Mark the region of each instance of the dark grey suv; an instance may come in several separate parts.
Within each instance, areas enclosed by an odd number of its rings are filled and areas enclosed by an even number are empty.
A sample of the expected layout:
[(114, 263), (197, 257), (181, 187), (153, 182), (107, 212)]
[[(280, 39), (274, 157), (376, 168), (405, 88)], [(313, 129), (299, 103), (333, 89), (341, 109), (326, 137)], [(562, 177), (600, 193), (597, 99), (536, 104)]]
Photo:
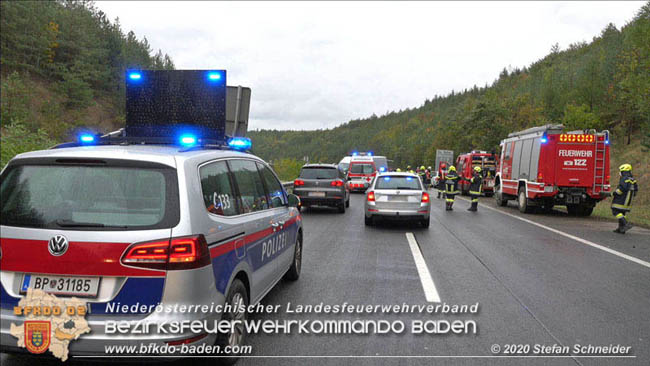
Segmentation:
[(337, 164), (307, 164), (302, 167), (300, 175), (294, 182), (294, 188), (293, 193), (300, 197), (301, 205), (305, 207), (314, 206), (328, 206), (337, 207), (340, 213), (344, 213), (346, 207), (349, 207), (349, 192), (345, 182), (345, 176), (343, 172), (339, 170)]

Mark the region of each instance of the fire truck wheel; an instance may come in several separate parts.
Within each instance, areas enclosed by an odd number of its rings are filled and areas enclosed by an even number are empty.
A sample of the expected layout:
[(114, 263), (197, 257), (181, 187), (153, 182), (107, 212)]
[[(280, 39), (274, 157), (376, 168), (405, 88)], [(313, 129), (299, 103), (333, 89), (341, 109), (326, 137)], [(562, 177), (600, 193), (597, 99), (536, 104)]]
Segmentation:
[(520, 212), (525, 213), (530, 213), (532, 210), (532, 208), (528, 203), (526, 196), (525, 190), (526, 189), (520, 188), (518, 196), (518, 205)]
[(495, 200), (498, 206), (502, 206), (503, 207), (507, 206), (507, 200), (503, 199), (503, 197), (502, 193), (500, 189), (500, 185), (497, 185), (495, 188), (495, 196), (494, 194)]

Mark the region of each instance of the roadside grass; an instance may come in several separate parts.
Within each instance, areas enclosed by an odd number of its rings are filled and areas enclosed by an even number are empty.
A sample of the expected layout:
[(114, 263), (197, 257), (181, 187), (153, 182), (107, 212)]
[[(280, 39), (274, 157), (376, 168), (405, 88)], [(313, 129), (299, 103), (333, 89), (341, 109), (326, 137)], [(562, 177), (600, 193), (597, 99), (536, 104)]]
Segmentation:
[[(650, 228), (650, 152), (646, 149), (642, 147), (640, 138), (633, 138), (630, 145), (626, 145), (623, 137), (613, 141), (610, 153), (610, 180), (612, 187), (612, 191), (616, 189), (619, 178), (618, 168), (621, 164), (628, 163), (633, 166), (633, 174), (639, 185), (639, 191), (636, 197), (633, 199), (631, 212), (627, 214), (628, 220), (638, 226)], [(593, 211), (593, 216), (610, 221), (616, 221), (611, 212), (611, 197), (598, 203)]]

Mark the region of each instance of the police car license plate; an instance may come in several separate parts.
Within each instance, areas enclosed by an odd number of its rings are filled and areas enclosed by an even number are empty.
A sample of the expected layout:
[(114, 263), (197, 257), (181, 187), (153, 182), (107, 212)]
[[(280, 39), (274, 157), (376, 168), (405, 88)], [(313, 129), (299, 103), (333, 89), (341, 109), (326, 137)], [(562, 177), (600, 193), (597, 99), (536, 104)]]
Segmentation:
[(26, 293), (28, 288), (36, 289), (40, 289), (48, 293), (56, 295), (67, 295), (85, 297), (95, 297), (97, 296), (100, 279), (99, 277), (80, 277), (60, 276), (24, 274), (20, 293)]
[(324, 192), (310, 192), (309, 191), (308, 196), (313, 197), (325, 197), (326, 195), (326, 193)]
[(408, 201), (408, 197), (404, 196), (394, 195), (388, 197), (388, 200), (392, 202), (404, 202)]

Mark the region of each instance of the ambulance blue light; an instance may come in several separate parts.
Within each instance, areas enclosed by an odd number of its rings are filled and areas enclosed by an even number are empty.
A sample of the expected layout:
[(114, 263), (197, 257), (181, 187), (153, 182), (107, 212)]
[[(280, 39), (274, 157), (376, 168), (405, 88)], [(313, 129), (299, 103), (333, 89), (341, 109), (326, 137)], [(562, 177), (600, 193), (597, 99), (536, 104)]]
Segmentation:
[(413, 180), (413, 177), (408, 176), (407, 178), (406, 176), (406, 180), (409, 181)]
[(94, 142), (96, 137), (90, 134), (83, 134), (79, 136), (79, 141), (84, 144), (89, 144)]
[(609, 141), (607, 138), (605, 141), (606, 146), (607, 145), (609, 145)]
[(373, 154), (372, 152), (368, 152), (367, 155), (367, 156), (371, 156), (372, 158)]
[(357, 151), (353, 151), (352, 154), (352, 156), (358, 156), (358, 152)]
[(384, 177), (383, 179), (386, 181), (390, 181), (390, 177)]
[(229, 139), (228, 144), (230, 148), (237, 150), (247, 150), (251, 148), (252, 144), (251, 140), (249, 138), (241, 137), (234, 137)]
[(218, 72), (212, 72), (208, 73), (208, 79), (212, 81), (220, 80), (221, 78), (221, 74)]
[(133, 72), (129, 74), (129, 78), (132, 80), (140, 80), (142, 77), (143, 76), (139, 73), (137, 72)]
[(188, 146), (196, 144), (197, 140), (195, 136), (191, 135), (182, 135), (180, 138), (180, 143), (183, 145)]
[(546, 137), (542, 137), (541, 139), (541, 143), (547, 143), (548, 141)]

